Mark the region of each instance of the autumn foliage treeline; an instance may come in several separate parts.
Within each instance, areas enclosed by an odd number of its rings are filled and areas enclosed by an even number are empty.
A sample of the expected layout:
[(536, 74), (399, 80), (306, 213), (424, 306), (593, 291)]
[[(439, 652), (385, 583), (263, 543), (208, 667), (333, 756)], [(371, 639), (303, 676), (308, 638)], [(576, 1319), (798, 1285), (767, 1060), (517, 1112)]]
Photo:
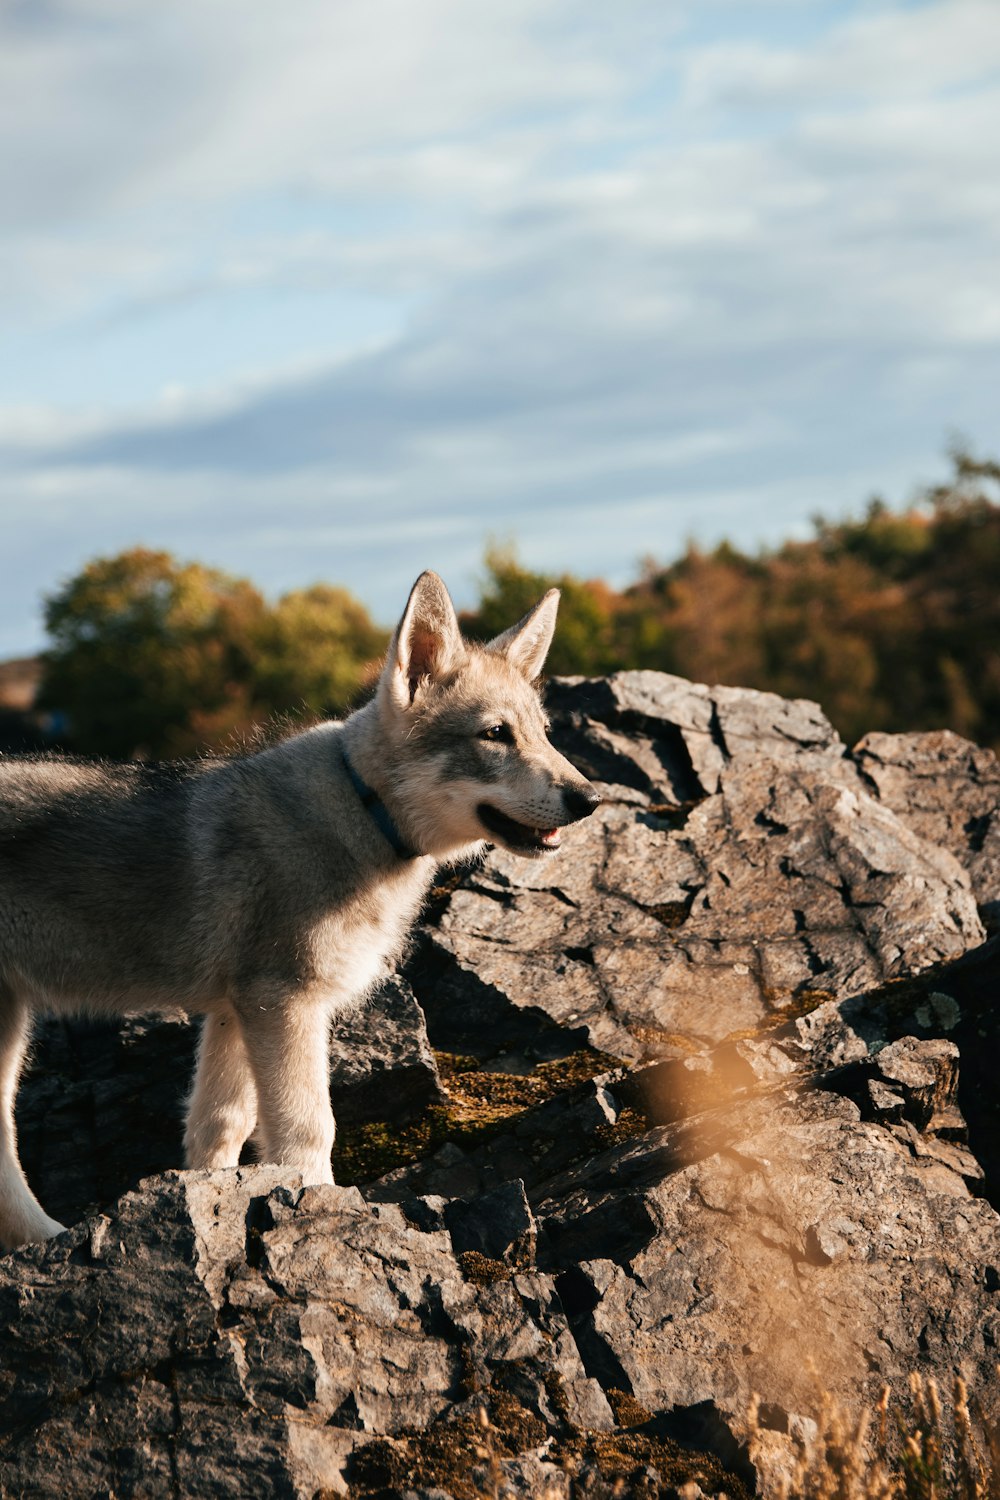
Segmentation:
[[(901, 512), (874, 500), (861, 520), (815, 523), (815, 536), (750, 556), (725, 543), (708, 552), (693, 546), (667, 567), (647, 562), (637, 582), (619, 592), (601, 581), (531, 573), (508, 550), (489, 550), (479, 605), (462, 620), (467, 631), (484, 639), (505, 628), (555, 582), (563, 589), (559, 628), (547, 665), (553, 673), (602, 674), (626, 667), (650, 667), (702, 681), (750, 686), (818, 700), (848, 742), (866, 731), (947, 728), (1000, 750), (1000, 465), (955, 453), (953, 477)], [(194, 564), (178, 566), (168, 554), (137, 550), (91, 564), (48, 601), (46, 619), (53, 644), (46, 655), (42, 703), (67, 715), (68, 742), (80, 750), (111, 755), (175, 755), (222, 743), (276, 713), (335, 713), (344, 709), (371, 675), (388, 636), (347, 591), (320, 584), (269, 604), (252, 584)]]
[(512, 557), (494, 552), (480, 609), (465, 624), (487, 636), (554, 581), (563, 588), (559, 631), (547, 664), (552, 673), (605, 673), (625, 666), (655, 668), (700, 681), (752, 687), (819, 701), (846, 741), (870, 731), (946, 728), (1000, 750), (1000, 465), (955, 452), (953, 476), (899, 512), (874, 499), (861, 520), (814, 522), (814, 537), (748, 556), (726, 542), (708, 552), (692, 545), (667, 567), (649, 563), (636, 583), (619, 593), (602, 583), (527, 574)]

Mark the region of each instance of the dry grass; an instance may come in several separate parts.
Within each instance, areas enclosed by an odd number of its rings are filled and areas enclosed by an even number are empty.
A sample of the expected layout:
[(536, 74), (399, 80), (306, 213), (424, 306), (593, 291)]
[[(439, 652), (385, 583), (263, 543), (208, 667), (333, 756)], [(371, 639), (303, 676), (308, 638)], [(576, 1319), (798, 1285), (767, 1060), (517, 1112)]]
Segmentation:
[[(852, 1421), (832, 1397), (823, 1393), (814, 1435), (798, 1439), (794, 1466), (777, 1491), (779, 1500), (1000, 1500), (1000, 1433), (974, 1397), (972, 1403), (963, 1377), (955, 1376), (950, 1407), (944, 1408), (936, 1381), (913, 1374), (910, 1379), (910, 1420), (891, 1412), (891, 1392), (886, 1386), (877, 1407), (874, 1429), (867, 1413)], [(760, 1433), (756, 1398), (750, 1410), (751, 1430)]]

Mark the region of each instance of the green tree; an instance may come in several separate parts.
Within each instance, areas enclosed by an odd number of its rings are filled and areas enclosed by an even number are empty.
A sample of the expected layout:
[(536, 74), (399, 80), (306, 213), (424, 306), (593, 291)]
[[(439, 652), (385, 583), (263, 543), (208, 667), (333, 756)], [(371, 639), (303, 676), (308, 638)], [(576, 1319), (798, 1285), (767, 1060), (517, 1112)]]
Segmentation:
[(561, 596), (556, 634), (546, 664), (547, 673), (593, 675), (611, 671), (621, 664), (622, 650), (616, 637), (616, 625), (621, 608), (621, 599), (604, 581), (582, 581), (568, 574), (550, 575), (533, 572), (520, 566), (514, 547), (492, 545), (485, 551), (485, 572), (478, 609), (461, 615), (462, 628), (472, 639), (489, 640), (527, 613), (549, 588), (559, 587)]
[(73, 745), (82, 751), (123, 758), (135, 753), (151, 757), (188, 753), (252, 723), (253, 665), (256, 638), (266, 609), (262, 596), (251, 584), (198, 564), (178, 565), (168, 553), (140, 548), (91, 562), (46, 602), (45, 622), (53, 644), (45, 654), (41, 705), (65, 712)]
[(256, 669), (257, 695), (273, 711), (309, 711), (323, 715), (335, 715), (345, 711), (387, 645), (388, 633), (373, 623), (363, 605), (345, 589), (320, 583), (285, 594), (271, 611), (262, 629)]
[[(637, 582), (620, 593), (603, 582), (524, 569), (511, 547), (488, 548), (478, 607), (462, 617), (472, 637), (487, 640), (527, 612), (550, 586), (562, 589), (558, 626), (546, 669), (555, 674), (597, 675), (628, 667), (652, 667), (704, 681), (755, 687), (818, 700), (848, 741), (868, 731), (949, 728), (1000, 750), (1000, 465), (956, 450), (952, 476), (897, 513), (876, 499), (860, 519), (815, 522), (815, 537), (749, 556), (726, 542), (707, 552), (693, 545), (666, 567), (647, 561)], [(51, 637), (41, 706), (67, 712), (76, 749), (115, 756), (183, 754), (222, 743), (276, 712), (340, 713), (373, 670), (387, 638), (347, 591), (322, 584), (287, 594), (271, 607), (251, 583), (196, 564), (180, 565), (167, 553), (138, 549), (90, 564), (48, 601), (46, 617)]]
[(304, 710), (320, 713), (340, 710), (361, 684), (367, 662), (380, 651), (386, 636), (374, 627), (363, 607), (344, 591), (322, 585), (288, 594), (272, 608), (252, 583), (196, 563), (179, 564), (169, 553), (138, 548), (90, 563), (47, 601), (45, 618), (52, 644), (46, 653), (40, 705), (67, 715), (69, 742), (79, 751), (113, 757), (172, 757), (223, 745), (277, 712)]

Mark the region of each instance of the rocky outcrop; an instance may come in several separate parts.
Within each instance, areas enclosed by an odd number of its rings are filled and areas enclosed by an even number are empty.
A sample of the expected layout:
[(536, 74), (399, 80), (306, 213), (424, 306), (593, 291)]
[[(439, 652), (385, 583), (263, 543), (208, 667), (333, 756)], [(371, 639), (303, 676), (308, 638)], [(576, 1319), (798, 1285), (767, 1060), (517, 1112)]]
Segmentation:
[(16, 1495), (84, 1495), (113, 1486), (117, 1494), (200, 1498), (225, 1494), (307, 1495), (342, 1491), (346, 1464), (356, 1447), (429, 1425), (476, 1393), (509, 1376), (529, 1431), (550, 1422), (611, 1428), (614, 1421), (600, 1385), (586, 1374), (551, 1279), (531, 1269), (477, 1281), (466, 1274), (435, 1204), (412, 1219), (395, 1206), (368, 1205), (357, 1189), (278, 1184), (277, 1169), (257, 1166), (234, 1173), (164, 1173), (47, 1248), (10, 1258), (0, 1273), (0, 1320), (17, 1390), (8, 1383), (5, 1406), (16, 1400), (18, 1421), (5, 1427), (4, 1483)]
[(603, 787), (605, 803), (552, 860), (528, 864), (502, 854), (436, 890), (404, 973), (371, 1007), (337, 1028), (331, 1084), (358, 1185), (304, 1189), (267, 1166), (214, 1174), (178, 1172), (180, 1115), (192, 1053), (191, 1029), (180, 1020), (134, 1020), (112, 1035), (66, 1021), (46, 1027), (19, 1108), (26, 1166), (48, 1207), (74, 1225), (64, 1237), (0, 1259), (0, 1495), (537, 1496), (771, 1493), (826, 1391), (855, 1414), (892, 1386), (905, 1422), (910, 1372), (933, 1376), (946, 1391), (956, 1370), (977, 1390), (986, 1420), (1000, 1421), (996, 1365), (1000, 1331), (1000, 1112), (993, 1077), (1000, 939), (985, 940), (996, 902), (996, 761), (951, 735), (870, 736), (849, 752), (815, 705), (641, 672), (551, 686), (554, 738)]
[(865, 781), (816, 706), (733, 689), (709, 689), (640, 671), (602, 682), (557, 684), (555, 742), (601, 783), (608, 801), (580, 830), (559, 861), (532, 865), (500, 853), (456, 891), (422, 948), (418, 983), (432, 1030), (486, 1057), (532, 1037), (529, 1019), (539, 1014), (619, 1057), (634, 1060), (719, 1041), (813, 995), (843, 998), (965, 952), (985, 936), (967, 872), (951, 851), (931, 842), (867, 793)]
[(983, 750), (949, 731), (923, 734), (868, 734), (853, 751), (857, 766), (881, 802), (923, 838), (951, 851), (968, 871), (974, 893), (989, 927), (1000, 928), (1000, 764), (992, 751)]

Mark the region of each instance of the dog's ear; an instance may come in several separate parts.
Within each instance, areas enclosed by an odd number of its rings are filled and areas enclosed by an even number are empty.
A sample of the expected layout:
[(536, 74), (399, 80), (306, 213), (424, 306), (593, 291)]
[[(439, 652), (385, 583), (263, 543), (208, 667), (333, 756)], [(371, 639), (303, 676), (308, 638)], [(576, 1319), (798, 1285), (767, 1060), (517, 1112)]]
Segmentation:
[(401, 707), (409, 707), (424, 684), (442, 678), (459, 664), (464, 654), (464, 648), (454, 607), (444, 583), (436, 573), (425, 570), (414, 584), (401, 620), (391, 642), (382, 678), (394, 702)]
[(537, 605), (513, 626), (489, 642), (487, 649), (503, 655), (532, 682), (541, 673), (554, 633), (560, 593), (558, 589), (553, 588), (548, 591)]

